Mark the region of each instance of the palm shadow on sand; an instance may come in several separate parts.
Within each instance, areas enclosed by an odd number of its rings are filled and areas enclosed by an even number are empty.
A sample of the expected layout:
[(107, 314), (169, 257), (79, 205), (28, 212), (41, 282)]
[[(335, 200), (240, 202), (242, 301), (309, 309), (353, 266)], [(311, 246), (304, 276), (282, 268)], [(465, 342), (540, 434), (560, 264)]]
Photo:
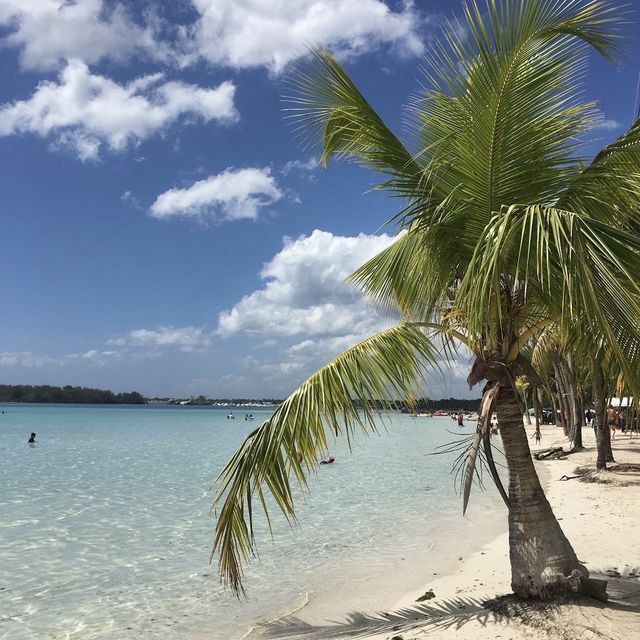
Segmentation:
[[(260, 637), (272, 640), (311, 640), (364, 639), (375, 634), (387, 633), (399, 635), (415, 629), (428, 630), (460, 629), (471, 621), (484, 626), (495, 624), (504, 625), (514, 624), (559, 640), (610, 640), (635, 639), (636, 622), (640, 613), (640, 567), (626, 569), (622, 574), (613, 569), (600, 569), (591, 572), (592, 577), (608, 580), (609, 603), (603, 603), (592, 599), (563, 597), (550, 602), (522, 600), (513, 595), (507, 595), (488, 600), (466, 597), (447, 599), (429, 604), (418, 604), (387, 613), (381, 612), (373, 614), (354, 612), (347, 615), (344, 621), (328, 621), (324, 624), (313, 625), (293, 616), (285, 617), (260, 627)], [(617, 620), (610, 629), (611, 618)]]
[(328, 640), (342, 638), (365, 638), (373, 634), (399, 632), (406, 632), (415, 627), (426, 628), (460, 628), (473, 619), (484, 625), (497, 621), (503, 615), (499, 612), (494, 612), (489, 603), (475, 598), (462, 597), (453, 599), (447, 599), (431, 604), (418, 604), (391, 612), (379, 612), (374, 614), (355, 612), (347, 614), (345, 620), (340, 622), (330, 621), (321, 625), (311, 625), (291, 615), (260, 627), (261, 637), (282, 640), (296, 639), (315, 640)]

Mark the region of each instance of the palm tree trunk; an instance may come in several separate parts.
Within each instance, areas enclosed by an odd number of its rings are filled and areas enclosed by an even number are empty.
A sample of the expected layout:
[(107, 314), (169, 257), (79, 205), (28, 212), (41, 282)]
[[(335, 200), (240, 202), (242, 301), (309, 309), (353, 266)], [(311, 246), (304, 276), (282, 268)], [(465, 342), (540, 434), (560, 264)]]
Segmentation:
[(597, 448), (597, 455), (596, 466), (597, 470), (606, 470), (607, 454), (608, 454), (607, 441), (610, 443), (610, 439), (609, 426), (607, 422), (605, 396), (603, 375), (600, 361), (596, 359), (593, 363), (592, 370), (594, 410), (596, 415), (594, 419)]
[(565, 368), (569, 390), (568, 400), (570, 405), (571, 425), (570, 434), (570, 438), (573, 443), (572, 451), (583, 450), (582, 433), (582, 427), (584, 419), (584, 413), (582, 408), (581, 397), (577, 376), (570, 356), (566, 362)]
[(496, 404), (501, 436), (509, 473), (509, 537), (512, 578), (512, 589), (516, 595), (526, 598), (547, 598), (559, 593), (587, 592), (589, 572), (580, 564), (573, 549), (561, 529), (541, 486), (533, 464), (518, 400), (512, 387), (504, 385), (501, 389)]
[(564, 434), (566, 437), (570, 437), (571, 413), (569, 403), (569, 391), (565, 383), (565, 382), (562, 370), (558, 362), (554, 361), (554, 370), (556, 381), (557, 397), (560, 409), (561, 409), (561, 422)]
[(558, 428), (562, 427), (561, 419), (559, 418), (558, 411), (561, 410), (561, 404), (559, 407), (557, 398), (558, 394), (553, 389), (550, 394), (552, 405), (554, 421), (556, 427)]
[(568, 354), (565, 360), (565, 368), (570, 390), (569, 400), (571, 405), (572, 413), (571, 440), (574, 442), (572, 451), (583, 449), (582, 434), (582, 428), (584, 420), (584, 413), (581, 399), (582, 395), (574, 362), (571, 354)]

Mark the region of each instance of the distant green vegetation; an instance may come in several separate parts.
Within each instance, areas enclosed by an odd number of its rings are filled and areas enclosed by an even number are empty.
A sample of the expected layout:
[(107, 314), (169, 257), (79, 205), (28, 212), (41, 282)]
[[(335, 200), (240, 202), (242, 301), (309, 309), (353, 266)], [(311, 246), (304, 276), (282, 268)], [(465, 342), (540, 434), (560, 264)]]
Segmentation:
[(481, 399), (462, 399), (452, 398), (436, 400), (423, 398), (417, 401), (416, 406), (417, 410), (454, 410), (479, 411)]
[(62, 387), (47, 385), (0, 385), (0, 402), (54, 403), (112, 404), (145, 404), (145, 398), (138, 392), (121, 393), (115, 394), (109, 390), (103, 390), (69, 385)]

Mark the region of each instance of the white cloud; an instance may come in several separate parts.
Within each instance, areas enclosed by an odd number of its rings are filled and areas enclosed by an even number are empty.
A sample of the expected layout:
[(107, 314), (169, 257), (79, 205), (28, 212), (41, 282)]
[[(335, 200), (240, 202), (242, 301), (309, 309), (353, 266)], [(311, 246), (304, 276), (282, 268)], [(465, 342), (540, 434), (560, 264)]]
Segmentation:
[(318, 158), (311, 158), (306, 161), (297, 160), (289, 161), (282, 167), (281, 172), (285, 176), (295, 171), (305, 173), (312, 172), (320, 168), (320, 164)]
[(20, 49), (20, 62), (22, 67), (28, 69), (54, 69), (67, 59), (78, 58), (90, 64), (96, 63), (103, 59), (122, 61), (135, 54), (141, 54), (154, 59), (166, 59), (168, 54), (166, 48), (156, 39), (154, 19), (148, 16), (149, 25), (137, 26), (128, 15), (123, 4), (108, 3), (101, 0), (76, 0), (72, 2), (65, 0), (1, 0), (0, 5), (0, 24), (9, 30), (9, 34), (3, 39), (4, 44)]
[(32, 368), (30, 367), (40, 367), (51, 364), (56, 364), (56, 360), (47, 356), (40, 356), (28, 351), (22, 352), (4, 352), (0, 353), (0, 366), (5, 366), (9, 367), (16, 366)]
[(609, 131), (620, 129), (622, 127), (621, 123), (613, 119), (604, 118), (595, 125), (594, 129), (601, 129)]
[(240, 68), (264, 66), (274, 73), (280, 73), (289, 62), (305, 54), (308, 45), (324, 45), (343, 58), (389, 47), (401, 55), (420, 55), (424, 48), (419, 34), (422, 19), (412, 0), (396, 3), (385, 0), (288, 0), (284, 2), (267, 2), (263, 0), (190, 0), (197, 17), (192, 24), (175, 26), (160, 18), (153, 8), (146, 7), (136, 22), (123, 1), (112, 0), (1, 0), (0, 5), (0, 25), (7, 33), (0, 43), (20, 50), (20, 65), (26, 69), (54, 70), (70, 59), (80, 59), (89, 64), (96, 64), (106, 60), (123, 63), (135, 56), (166, 63), (171, 61), (185, 66), (203, 59), (213, 64)]
[(199, 181), (184, 189), (171, 189), (159, 195), (150, 208), (150, 214), (155, 218), (184, 217), (196, 217), (207, 216), (224, 220), (255, 219), (260, 209), (279, 200), (283, 195), (275, 180), (271, 175), (269, 168), (248, 168), (236, 170), (229, 168), (221, 173)]
[(218, 335), (229, 336), (240, 333), (257, 334), (267, 337), (281, 336), (361, 336), (373, 333), (390, 324), (389, 320), (379, 315), (370, 305), (366, 304), (357, 290), (345, 283), (346, 277), (367, 260), (389, 245), (394, 239), (387, 235), (375, 236), (362, 234), (356, 237), (336, 236), (316, 229), (311, 235), (296, 239), (284, 238), (284, 247), (261, 271), (261, 278), (267, 282), (264, 287), (244, 297), (230, 310), (222, 312), (219, 317)]
[(233, 122), (239, 117), (234, 107), (235, 86), (229, 81), (211, 89), (177, 82), (162, 82), (162, 74), (145, 75), (123, 86), (103, 76), (92, 75), (85, 63), (76, 60), (70, 62), (60, 74), (58, 82), (42, 82), (30, 99), (0, 105), (0, 136), (29, 133), (52, 138), (54, 146), (71, 147), (82, 160), (96, 159), (103, 145), (114, 151), (120, 151), (166, 129), (184, 116), (195, 117), (205, 122), (213, 120), (223, 123)]
[(307, 45), (323, 45), (342, 57), (391, 46), (403, 55), (421, 55), (423, 45), (417, 32), (420, 20), (412, 2), (406, 1), (398, 11), (393, 10), (382, 0), (288, 0), (284, 2), (270, 2), (263, 0), (192, 0), (193, 5), (200, 15), (193, 31), (195, 56), (201, 56), (211, 63), (238, 68), (265, 66), (275, 73), (281, 72), (289, 62), (305, 54)]
[(190, 326), (177, 328), (164, 326), (157, 329), (141, 329), (133, 330), (125, 335), (108, 340), (106, 344), (121, 347), (134, 347), (157, 348), (167, 347), (177, 349), (183, 352), (201, 352), (209, 350), (213, 343), (210, 333), (203, 327), (196, 327)]
[(4, 366), (11, 367), (15, 366), (33, 368), (40, 368), (48, 365), (59, 366), (69, 365), (75, 363), (86, 363), (94, 365), (102, 366), (115, 359), (120, 359), (124, 354), (120, 351), (93, 349), (85, 352), (75, 353), (71, 353), (59, 356), (38, 355), (28, 351), (22, 352), (8, 352), (0, 353), (0, 366)]
[(104, 366), (115, 360), (121, 360), (127, 355), (125, 351), (119, 350), (104, 350), (92, 349), (85, 352), (73, 353), (66, 354), (59, 364), (85, 363), (96, 366)]

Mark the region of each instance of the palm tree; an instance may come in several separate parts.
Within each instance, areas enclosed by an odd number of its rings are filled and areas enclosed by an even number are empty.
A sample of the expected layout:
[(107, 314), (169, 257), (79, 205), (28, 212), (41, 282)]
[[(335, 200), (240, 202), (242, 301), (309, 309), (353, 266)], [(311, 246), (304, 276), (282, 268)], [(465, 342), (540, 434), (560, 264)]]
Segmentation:
[(609, 58), (615, 53), (620, 15), (606, 0), (487, 0), (483, 11), (473, 1), (463, 6), (466, 25), (449, 27), (427, 58), (426, 89), (411, 102), (412, 152), (390, 131), (329, 53), (320, 50), (292, 78), (292, 120), (311, 143), (321, 143), (323, 164), (333, 156), (355, 161), (385, 176), (379, 187), (403, 201), (395, 221), (401, 230), (395, 242), (360, 268), (351, 278), (375, 301), (402, 314), (402, 323), (349, 349), (303, 382), (260, 428), (250, 434), (219, 476), (215, 506), (219, 511), (212, 554), (219, 550), (221, 575), (236, 592), (242, 590), (242, 565), (254, 549), (252, 499), (256, 494), (266, 514), (267, 490), (287, 519), (295, 518), (291, 478), (304, 488), (319, 456), (327, 449), (327, 432), (351, 436), (355, 430), (374, 431), (380, 403), (397, 397), (411, 402), (426, 367), (463, 344), (474, 356), (468, 384), (485, 383), (478, 428), (466, 458), (464, 501), (466, 507), (481, 445), (493, 468), (488, 432), (490, 411), (497, 410), (509, 476), (507, 496), (512, 588), (521, 597), (547, 597), (560, 592), (588, 592), (593, 586), (561, 529), (544, 494), (532, 462), (514, 380), (521, 374), (538, 386), (538, 376), (525, 355), (539, 331), (554, 324), (564, 336), (578, 331), (586, 340), (594, 328), (623, 372), (637, 371), (640, 337), (634, 316), (639, 313), (640, 241), (633, 231), (633, 217), (640, 203), (640, 125), (598, 154), (587, 168), (579, 156), (579, 136), (599, 121), (595, 105), (580, 100), (579, 86), (590, 48)]

